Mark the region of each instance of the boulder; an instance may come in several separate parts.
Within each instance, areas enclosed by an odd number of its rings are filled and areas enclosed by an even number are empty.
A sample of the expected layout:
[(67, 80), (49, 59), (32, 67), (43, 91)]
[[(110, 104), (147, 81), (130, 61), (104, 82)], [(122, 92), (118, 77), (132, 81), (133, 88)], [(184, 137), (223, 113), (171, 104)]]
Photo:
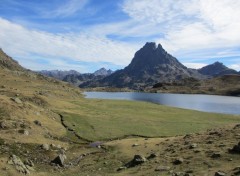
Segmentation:
[(50, 162), (57, 165), (58, 165), (62, 167), (64, 166), (64, 161), (67, 157), (65, 156), (67, 155), (62, 154), (58, 155), (55, 159)]
[(139, 165), (147, 161), (147, 160), (144, 156), (140, 155), (135, 155), (133, 159), (128, 163), (125, 165), (127, 168), (132, 167), (136, 167), (134, 166)]

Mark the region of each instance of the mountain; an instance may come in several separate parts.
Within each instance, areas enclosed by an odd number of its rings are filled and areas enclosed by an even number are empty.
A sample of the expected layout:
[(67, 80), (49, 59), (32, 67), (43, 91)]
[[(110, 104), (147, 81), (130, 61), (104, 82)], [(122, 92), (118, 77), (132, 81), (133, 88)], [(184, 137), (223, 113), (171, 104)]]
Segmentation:
[(156, 45), (156, 43), (148, 42), (140, 50), (136, 52), (134, 57), (129, 65), (122, 70), (117, 71), (109, 76), (103, 79), (98, 82), (91, 82), (83, 84), (79, 87), (109, 86), (114, 87), (128, 87), (136, 89), (147, 86), (152, 85), (158, 82), (170, 82), (174, 80), (177, 80), (188, 77), (202, 77), (196, 70), (189, 69), (183, 65), (174, 57), (166, 52), (160, 44)]
[(114, 72), (110, 69), (108, 70), (104, 68), (102, 68), (98, 70), (93, 73), (95, 76), (107, 76), (113, 73)]
[(203, 74), (204, 75), (216, 77), (214, 76), (220, 76), (228, 74), (237, 74), (239, 73), (235, 70), (229, 68), (224, 65), (223, 63), (219, 62), (215, 62), (215, 63), (208, 65), (200, 69), (198, 69), (199, 73)]
[(80, 73), (74, 70), (67, 71), (55, 70), (44, 70), (37, 72), (40, 73), (43, 75), (55, 78), (61, 80), (62, 80), (68, 75), (80, 75)]
[(76, 86), (80, 86), (78, 85), (83, 84), (90, 81), (90, 82), (94, 82), (104, 78), (106, 76), (102, 75), (98, 75), (87, 73), (85, 74), (80, 74), (78, 75), (74, 74), (66, 75), (62, 80), (66, 82), (70, 83)]
[(26, 70), (23, 67), (19, 65), (19, 63), (10, 57), (0, 48), (0, 67), (3, 68), (14, 71), (21, 71)]

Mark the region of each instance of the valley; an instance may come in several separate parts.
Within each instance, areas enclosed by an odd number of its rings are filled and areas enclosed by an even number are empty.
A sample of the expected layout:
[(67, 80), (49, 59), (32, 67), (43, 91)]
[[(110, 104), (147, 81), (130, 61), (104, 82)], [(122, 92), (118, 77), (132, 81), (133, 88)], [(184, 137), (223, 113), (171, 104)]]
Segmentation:
[(127, 175), (213, 175), (221, 171), (227, 174), (238, 173), (239, 153), (238, 147), (239, 137), (239, 115), (230, 115), (207, 113), (170, 107), (143, 102), (122, 101), (112, 100), (85, 99), (82, 90), (67, 83), (47, 77), (25, 69), (1, 51), (0, 88), (0, 130), (1, 134), (0, 145), (0, 175), (22, 175), (27, 174), (39, 176), (44, 175)]

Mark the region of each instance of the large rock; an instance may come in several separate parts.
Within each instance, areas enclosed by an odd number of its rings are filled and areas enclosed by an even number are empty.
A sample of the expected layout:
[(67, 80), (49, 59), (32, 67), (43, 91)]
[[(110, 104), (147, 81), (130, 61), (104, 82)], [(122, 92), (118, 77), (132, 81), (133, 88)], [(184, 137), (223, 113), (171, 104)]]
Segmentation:
[(67, 157), (65, 156), (67, 155), (61, 154), (59, 155), (55, 158), (55, 159), (50, 162), (57, 165), (58, 165), (62, 167), (64, 166), (64, 162)]
[(125, 165), (125, 166), (129, 168), (130, 167), (136, 167), (134, 166), (139, 165), (147, 161), (147, 160), (144, 156), (140, 155), (135, 155), (133, 159), (128, 163)]

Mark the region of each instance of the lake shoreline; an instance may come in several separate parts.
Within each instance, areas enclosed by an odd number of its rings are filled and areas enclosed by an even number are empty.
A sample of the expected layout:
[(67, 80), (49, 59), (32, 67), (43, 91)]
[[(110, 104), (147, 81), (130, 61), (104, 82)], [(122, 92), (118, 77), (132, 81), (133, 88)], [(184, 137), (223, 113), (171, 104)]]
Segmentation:
[(158, 93), (138, 92), (84, 92), (85, 98), (103, 99), (120, 100), (124, 100), (143, 101), (173, 107), (185, 109), (197, 110), (198, 111), (215, 113), (234, 114), (239, 115), (240, 111), (238, 107), (240, 106), (240, 100), (238, 97), (230, 96), (215, 95), (197, 94), (187, 94), (165, 93)]

